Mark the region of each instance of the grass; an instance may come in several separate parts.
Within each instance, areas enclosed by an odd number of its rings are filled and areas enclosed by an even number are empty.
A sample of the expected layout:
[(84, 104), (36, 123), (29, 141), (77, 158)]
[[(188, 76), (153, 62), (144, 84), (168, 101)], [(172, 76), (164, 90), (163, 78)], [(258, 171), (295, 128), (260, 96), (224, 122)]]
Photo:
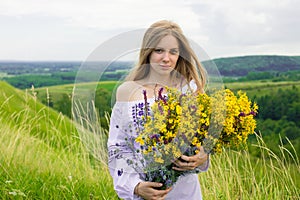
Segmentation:
[[(45, 99), (47, 95), (47, 89), (53, 99), (51, 99), (55, 102), (59, 100), (63, 94), (65, 94), (69, 95), (73, 93), (74, 85), (75, 84), (65, 84), (67, 85), (62, 85), (46, 87), (38, 88), (36, 90), (38, 99)], [(97, 88), (103, 88), (109, 90), (107, 91), (112, 91), (115, 89), (117, 82), (118, 81), (102, 81), (99, 83), (92, 82), (82, 83), (76, 84), (76, 87), (80, 89), (86, 90), (90, 90), (94, 91), (96, 87)]]
[(13, 88), (0, 81), (1, 88), (0, 101), (0, 149), (1, 153), (0, 158), (0, 199), (117, 199), (112, 186), (112, 182), (106, 166), (93, 158), (87, 148), (82, 143), (76, 128), (72, 122), (67, 118), (37, 102), (34, 97)]
[(249, 96), (249, 97), (253, 97), (254, 95), (258, 96), (262, 96), (267, 94), (269, 95), (275, 92), (280, 88), (282, 89), (291, 88), (294, 86), (300, 88), (300, 81), (289, 81), (275, 82), (269, 81), (265, 80), (267, 81), (254, 81), (242, 82), (226, 83), (225, 86), (230, 89), (234, 91), (241, 90), (246, 91)]
[[(93, 123), (94, 116), (92, 116), (93, 110), (86, 112), (81, 112), (76, 124), (65, 117), (38, 102), (33, 91), (33, 96), (25, 92), (16, 89), (0, 81), (0, 153), (0, 199), (118, 199), (113, 188), (112, 180), (109, 175), (106, 163), (106, 131), (99, 129), (99, 125)], [(276, 155), (267, 147), (261, 135), (256, 135), (257, 141), (249, 150), (240, 151), (226, 150), (220, 155), (211, 155), (211, 166), (207, 172), (198, 174), (204, 199), (253, 199), (257, 200), (274, 199), (299, 199), (300, 183), (300, 177), (299, 152), (290, 152), (281, 145), (277, 146), (281, 153)], [(250, 152), (253, 148), (261, 152), (261, 158), (251, 156)], [(76, 109), (83, 109), (79, 105)], [(99, 138), (99, 134), (104, 137)]]
[[(226, 150), (220, 155), (211, 156), (211, 166), (208, 172), (199, 175), (199, 177), (202, 188), (204, 199), (250, 199), (260, 200), (271, 199), (299, 199), (300, 195), (300, 177), (299, 158), (295, 156), (282, 146), (279, 146), (281, 154), (277, 155), (272, 152), (265, 144), (263, 139), (260, 135), (256, 135), (257, 140), (257, 144), (253, 145), (261, 151), (261, 158), (252, 157), (249, 150), (240, 151)], [(292, 158), (292, 162), (288, 161)]]

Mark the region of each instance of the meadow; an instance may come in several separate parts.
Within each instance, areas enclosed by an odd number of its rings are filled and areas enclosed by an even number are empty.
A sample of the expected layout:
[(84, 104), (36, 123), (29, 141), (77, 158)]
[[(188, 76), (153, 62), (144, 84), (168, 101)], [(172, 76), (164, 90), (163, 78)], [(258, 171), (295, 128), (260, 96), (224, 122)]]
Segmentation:
[[(105, 140), (108, 132), (97, 124), (95, 130), (84, 130), (80, 124), (76, 124), (67, 117), (40, 102), (40, 98), (47, 99), (47, 89), (54, 102), (57, 94), (72, 93), (74, 85), (62, 85), (53, 87), (28, 90), (24, 91), (16, 89), (4, 82), (0, 82), (1, 91), (0, 98), (0, 198), (4, 199), (119, 199), (114, 191), (112, 181), (107, 168)], [(253, 199), (257, 200), (274, 199), (300, 199), (300, 170), (299, 153), (295, 149), (289, 150), (282, 144), (278, 144), (279, 153), (274, 153), (266, 144), (262, 133), (258, 130), (254, 137), (257, 142), (248, 146), (245, 150), (238, 151), (232, 150), (226, 150), (220, 155), (211, 155), (211, 165), (208, 172), (198, 174), (204, 199)], [(291, 87), (291, 83), (261, 83), (257, 81), (249, 84), (229, 84), (225, 86), (237, 90), (252, 87), (257, 89), (268, 85), (275, 90), (279, 88)], [(111, 91), (115, 88), (115, 82), (102, 82), (100, 86)], [(250, 152), (254, 150), (260, 153), (260, 157), (253, 157)], [(83, 135), (90, 137), (91, 141), (85, 139)], [(84, 87), (90, 87), (90, 83), (85, 83)], [(298, 88), (300, 82), (293, 82)], [(102, 137), (95, 136), (95, 131)]]

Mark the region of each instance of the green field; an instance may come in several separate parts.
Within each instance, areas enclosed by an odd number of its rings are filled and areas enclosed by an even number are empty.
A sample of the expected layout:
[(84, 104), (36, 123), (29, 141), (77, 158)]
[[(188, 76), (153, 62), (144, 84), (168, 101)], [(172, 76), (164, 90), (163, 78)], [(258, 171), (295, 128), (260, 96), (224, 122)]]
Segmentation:
[[(82, 133), (86, 136), (91, 136), (96, 142), (100, 137), (86, 130), (78, 129), (81, 125), (73, 122), (68, 118), (54, 110), (40, 103), (39, 99), (32, 95), (37, 91), (39, 96), (44, 92), (46, 98), (46, 88), (23, 91), (15, 89), (4, 82), (0, 82), (1, 91), (0, 98), (0, 199), (117, 199), (106, 163), (105, 130), (96, 131), (102, 135), (100, 143), (93, 144), (84, 142)], [(276, 155), (268, 147), (260, 136), (256, 134), (257, 144), (248, 148), (261, 154), (261, 158), (253, 157), (248, 150), (240, 151), (226, 150), (223, 154), (211, 156), (211, 166), (207, 173), (198, 174), (204, 199), (212, 200), (217, 199), (253, 199), (257, 200), (274, 199), (299, 199), (300, 193), (300, 165), (298, 156), (288, 156), (298, 152), (290, 152), (280, 144), (278, 146), (280, 154)], [(73, 85), (63, 85), (48, 88), (50, 95), (72, 93)], [(115, 88), (115, 82), (106, 82), (99, 84), (111, 91)], [(227, 87), (237, 90), (246, 88), (246, 84), (228, 84)], [(277, 89), (292, 86), (287, 84), (281, 85), (274, 83), (271, 88)], [(268, 83), (253, 82), (247, 86), (264, 86)], [(80, 84), (80, 87), (94, 88), (96, 84)], [(294, 82), (298, 88), (299, 82)]]
[[(48, 90), (49, 95), (51, 95), (53, 99), (53, 101), (56, 101), (61, 98), (62, 94), (72, 95), (74, 88), (75, 85), (73, 84), (65, 84), (67, 85), (62, 85), (46, 87), (38, 88), (35, 89), (35, 92), (37, 92), (37, 95), (40, 100), (48, 98), (47, 97), (47, 88)], [(116, 89), (116, 86), (117, 82), (115, 81), (105, 81), (98, 83), (92, 82), (84, 83), (80, 83), (75, 87), (85, 90), (94, 90), (98, 88), (103, 88), (109, 91), (112, 91)], [(30, 92), (31, 89), (26, 89)]]
[(288, 81), (278, 82), (268, 81), (264, 80), (266, 81), (254, 81), (242, 82), (226, 83), (225, 85), (226, 87), (235, 91), (240, 90), (247, 92), (247, 94), (251, 97), (255, 96), (253, 95), (260, 96), (268, 94), (269, 95), (275, 92), (279, 89), (285, 89), (295, 87), (300, 88), (300, 80), (298, 81)]

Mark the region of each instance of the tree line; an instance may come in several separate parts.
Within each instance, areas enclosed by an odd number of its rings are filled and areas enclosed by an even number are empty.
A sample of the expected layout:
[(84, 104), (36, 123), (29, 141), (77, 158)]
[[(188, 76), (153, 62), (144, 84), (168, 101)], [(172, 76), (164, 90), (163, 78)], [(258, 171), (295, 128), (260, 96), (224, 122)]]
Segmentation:
[(295, 85), (290, 88), (286, 89), (279, 88), (276, 92), (253, 98), (258, 103), (259, 107), (259, 113), (257, 117), (258, 121), (257, 131), (260, 131), (266, 139), (265, 140), (272, 149), (272, 151), (279, 153), (278, 145), (282, 143), (292, 152), (293, 150), (288, 142), (290, 141), (293, 145), (296, 151), (296, 152), (300, 152), (300, 91)]

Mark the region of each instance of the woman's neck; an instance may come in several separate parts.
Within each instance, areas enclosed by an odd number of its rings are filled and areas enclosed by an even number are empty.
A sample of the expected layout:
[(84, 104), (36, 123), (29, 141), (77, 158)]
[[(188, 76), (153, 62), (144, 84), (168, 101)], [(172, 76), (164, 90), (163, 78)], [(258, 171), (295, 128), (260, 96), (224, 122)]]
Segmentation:
[(168, 86), (172, 86), (171, 75), (169, 74), (170, 75), (165, 75), (155, 74), (150, 72), (148, 76), (143, 79), (143, 83), (149, 85), (153, 85)]

